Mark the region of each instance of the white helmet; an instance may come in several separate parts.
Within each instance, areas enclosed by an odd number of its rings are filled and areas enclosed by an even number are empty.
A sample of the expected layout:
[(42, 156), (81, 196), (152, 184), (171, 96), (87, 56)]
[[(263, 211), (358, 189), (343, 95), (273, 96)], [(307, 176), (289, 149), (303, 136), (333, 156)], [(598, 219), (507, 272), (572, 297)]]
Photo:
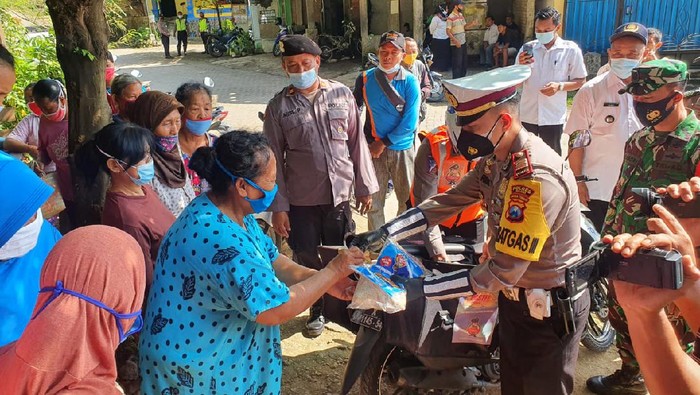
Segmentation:
[(445, 124), (448, 130), (448, 135), (454, 149), (457, 150), (457, 143), (462, 132), (462, 127), (457, 125), (457, 121), (458, 117), (455, 110), (452, 106), (448, 106), (445, 115)]

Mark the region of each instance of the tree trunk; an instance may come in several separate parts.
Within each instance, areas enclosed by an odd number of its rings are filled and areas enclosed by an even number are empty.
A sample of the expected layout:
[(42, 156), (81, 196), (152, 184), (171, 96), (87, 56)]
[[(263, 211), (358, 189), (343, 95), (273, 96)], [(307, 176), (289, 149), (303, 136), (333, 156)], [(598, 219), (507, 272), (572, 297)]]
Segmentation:
[(217, 0), (215, 0), (214, 4), (216, 9), (217, 17), (219, 25), (219, 28), (222, 32), (223, 30), (223, 25), (221, 19), (220, 10), (219, 5)]
[[(111, 121), (111, 112), (106, 99), (105, 69), (108, 49), (109, 31), (104, 12), (104, 0), (46, 0), (56, 35), (58, 60), (65, 75), (68, 101), (69, 129), (69, 149), (71, 156), (80, 145)], [(70, 219), (73, 228), (99, 222), (107, 184), (104, 178), (92, 185), (87, 184), (78, 168), (72, 167), (75, 192), (75, 208)]]

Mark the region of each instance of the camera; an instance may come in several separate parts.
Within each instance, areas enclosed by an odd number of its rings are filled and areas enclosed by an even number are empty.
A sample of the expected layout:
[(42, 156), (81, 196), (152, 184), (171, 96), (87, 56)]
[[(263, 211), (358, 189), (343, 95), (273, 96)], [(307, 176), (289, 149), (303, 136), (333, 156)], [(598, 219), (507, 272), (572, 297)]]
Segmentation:
[(599, 242), (591, 246), (591, 252), (579, 261), (566, 269), (566, 286), (570, 295), (575, 295), (602, 278), (621, 281), (650, 287), (676, 290), (682, 288), (683, 280), (682, 255), (676, 250), (668, 251), (659, 249), (639, 250), (634, 256), (627, 258), (614, 252), (606, 245)]
[(661, 195), (649, 188), (632, 188), (632, 193), (642, 197), (642, 201), (640, 209), (640, 213), (648, 217), (653, 215), (652, 207), (654, 204), (658, 204), (662, 205), (678, 218), (700, 218), (700, 195), (696, 195), (696, 197), (693, 201), (686, 202), (681, 199), (675, 199), (667, 195)]

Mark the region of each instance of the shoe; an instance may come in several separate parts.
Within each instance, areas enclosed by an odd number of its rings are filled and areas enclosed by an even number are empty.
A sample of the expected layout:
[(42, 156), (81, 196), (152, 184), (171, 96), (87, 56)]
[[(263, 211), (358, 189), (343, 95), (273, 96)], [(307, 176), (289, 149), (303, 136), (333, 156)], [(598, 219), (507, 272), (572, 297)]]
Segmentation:
[(608, 376), (595, 376), (588, 379), (586, 383), (588, 389), (595, 394), (608, 395), (642, 395), (647, 394), (647, 389), (644, 383), (644, 380), (640, 374), (632, 374), (626, 373), (621, 370), (617, 370), (616, 372)]
[(174, 59), (172, 56), (168, 55), (164, 57), (167, 59)]
[(306, 328), (306, 335), (311, 338), (317, 337), (321, 335), (324, 329), (325, 325), (325, 319), (323, 315), (312, 315), (306, 323), (305, 330)]

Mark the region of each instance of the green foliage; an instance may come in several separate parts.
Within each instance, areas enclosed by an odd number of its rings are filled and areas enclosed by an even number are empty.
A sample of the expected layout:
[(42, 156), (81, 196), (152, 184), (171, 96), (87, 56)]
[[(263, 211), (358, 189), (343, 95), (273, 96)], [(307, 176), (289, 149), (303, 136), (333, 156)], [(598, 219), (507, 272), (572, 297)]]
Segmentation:
[(126, 12), (122, 9), (117, 0), (105, 0), (105, 14), (110, 33), (110, 41), (116, 41), (123, 37), (128, 31), (124, 18), (127, 16)]
[(119, 46), (134, 48), (140, 48), (147, 47), (151, 46), (151, 32), (150, 28), (143, 27), (136, 30), (134, 29), (130, 29), (115, 43)]
[(6, 12), (0, 8), (0, 22), (5, 33), (7, 47), (15, 57), (17, 80), (13, 90), (6, 98), (5, 105), (15, 108), (16, 120), (13, 124), (8, 123), (0, 125), (2, 129), (11, 127), (28, 114), (28, 109), (24, 101), (23, 89), (29, 84), (45, 78), (53, 78), (64, 80), (64, 76), (56, 55), (56, 40), (52, 30), (48, 37), (42, 37), (28, 38), (26, 29)]
[(254, 54), (255, 50), (255, 44), (253, 40), (250, 36), (247, 31), (242, 31), (238, 36), (231, 44), (230, 49), (233, 56), (240, 57), (249, 55)]
[(77, 46), (73, 51), (74, 53), (79, 54), (83, 56), (88, 58), (90, 61), (94, 61), (96, 58), (89, 50), (81, 48), (77, 48)]

